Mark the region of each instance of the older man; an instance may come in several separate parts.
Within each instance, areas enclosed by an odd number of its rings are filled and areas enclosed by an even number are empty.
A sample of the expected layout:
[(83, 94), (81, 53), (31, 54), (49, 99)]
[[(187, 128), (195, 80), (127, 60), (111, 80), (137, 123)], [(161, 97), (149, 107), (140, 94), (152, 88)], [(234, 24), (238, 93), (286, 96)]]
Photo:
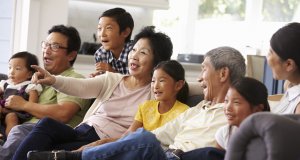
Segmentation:
[[(230, 47), (220, 47), (212, 50), (207, 53), (202, 64), (202, 72), (199, 81), (203, 88), (204, 100), (194, 107), (189, 109), (174, 120), (155, 130), (151, 133), (142, 129), (138, 129), (137, 131), (122, 138), (115, 142), (105, 144), (98, 146), (85, 149), (81, 152), (67, 152), (61, 151), (55, 153), (59, 157), (58, 160), (65, 159), (70, 159), (75, 160), (79, 159), (88, 160), (105, 159), (109, 158), (114, 159), (180, 159), (181, 153), (204, 147), (216, 147), (217, 144), (215, 140), (214, 136), (218, 128), (226, 124), (226, 119), (223, 110), (225, 96), (232, 82), (244, 76), (245, 74), (245, 61), (240, 52)], [(29, 157), (36, 160), (45, 158), (45, 156), (54, 156), (54, 154), (50, 152), (31, 152)]]
[[(82, 119), (90, 104), (90, 100), (86, 100), (71, 96), (58, 92), (51, 87), (45, 87), (39, 97), (39, 103), (35, 103), (24, 100), (21, 96), (12, 96), (8, 98), (6, 107), (13, 109), (27, 112), (33, 115), (34, 117), (30, 122), (24, 123), (13, 128), (9, 134), (5, 143), (0, 148), (0, 160), (7, 160), (11, 159), (15, 151), (26, 135), (31, 131), (38, 119), (45, 117), (49, 117), (71, 125), (72, 126), (76, 126)], [(79, 50), (81, 43), (80, 37), (78, 31), (73, 27), (69, 27), (62, 25), (58, 25), (52, 27), (48, 32), (48, 37), (41, 43), (43, 56), (44, 68), (52, 74), (72, 77), (83, 78), (83, 76), (75, 72), (72, 66), (76, 59), (78, 50)]]

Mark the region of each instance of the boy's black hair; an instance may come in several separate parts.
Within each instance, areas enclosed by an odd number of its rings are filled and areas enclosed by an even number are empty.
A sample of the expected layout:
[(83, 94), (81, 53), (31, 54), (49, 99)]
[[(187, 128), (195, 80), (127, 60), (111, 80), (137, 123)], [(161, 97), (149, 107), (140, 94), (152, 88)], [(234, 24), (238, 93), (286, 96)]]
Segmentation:
[(126, 30), (126, 28), (130, 28), (130, 34), (126, 37), (125, 42), (129, 42), (131, 38), (132, 33), (134, 26), (134, 22), (132, 17), (130, 13), (128, 13), (125, 9), (121, 8), (113, 8), (108, 10), (107, 10), (104, 12), (102, 14), (99, 18), (100, 19), (102, 17), (109, 17), (115, 19), (115, 20), (119, 26), (120, 30), (120, 33)]
[[(78, 53), (79, 50), (81, 45), (81, 39), (79, 33), (76, 28), (75, 28), (71, 26), (67, 27), (69, 26), (59, 25), (54, 25), (48, 32), (48, 34), (51, 34), (52, 32), (56, 32), (60, 33), (64, 35), (68, 38), (67, 43), (67, 52), (69, 53), (73, 51), (76, 51)], [(75, 62), (77, 57), (77, 53), (75, 57), (71, 62), (70, 60), (70, 64), (72, 67)]]
[(25, 60), (26, 64), (26, 68), (30, 71), (32, 72), (32, 74), (36, 71), (30, 66), (33, 65), (39, 65), (38, 61), (38, 57), (37, 59), (36, 55), (33, 54), (26, 51), (22, 51), (24, 52), (18, 52), (13, 55), (12, 56), (9, 60), (16, 58), (20, 58)]

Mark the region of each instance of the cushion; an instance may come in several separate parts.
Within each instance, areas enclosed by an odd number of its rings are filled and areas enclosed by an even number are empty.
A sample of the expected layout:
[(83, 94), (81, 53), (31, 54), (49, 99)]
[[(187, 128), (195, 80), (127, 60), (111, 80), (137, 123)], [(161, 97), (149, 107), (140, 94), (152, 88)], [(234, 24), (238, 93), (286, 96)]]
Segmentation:
[(230, 139), (228, 148), (225, 156), (225, 160), (241, 160), (239, 159), (248, 160), (253, 159), (258, 160), (262, 159), (267, 160), (291, 160), (300, 158), (299, 145), (300, 147), (300, 139), (298, 138), (300, 131), (300, 115), (279, 115), (267, 112), (260, 112), (249, 116), (242, 122), (238, 130), (234, 133), (232, 135)]
[(0, 80), (4, 80), (8, 79), (7, 75), (6, 74), (0, 73)]

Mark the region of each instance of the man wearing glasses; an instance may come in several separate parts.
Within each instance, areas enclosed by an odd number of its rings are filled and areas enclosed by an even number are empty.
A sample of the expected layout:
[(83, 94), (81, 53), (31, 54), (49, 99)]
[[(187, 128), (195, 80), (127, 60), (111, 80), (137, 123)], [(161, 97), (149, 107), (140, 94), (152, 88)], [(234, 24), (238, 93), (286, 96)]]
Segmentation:
[[(34, 103), (26, 101), (19, 96), (10, 96), (6, 107), (16, 110), (28, 112), (35, 117), (30, 121), (14, 127), (9, 134), (5, 143), (0, 148), (0, 160), (10, 160), (12, 157), (14, 152), (27, 134), (32, 130), (39, 118), (50, 117), (64, 123), (67, 123), (74, 127), (81, 121), (90, 104), (90, 100), (81, 99), (76, 97), (66, 95), (55, 90), (51, 87), (44, 86), (43, 92), (39, 95), (39, 103)], [(58, 25), (52, 27), (48, 32), (48, 37), (41, 44), (42, 48), (44, 68), (52, 74), (57, 75), (74, 77), (79, 78), (83, 78), (83, 76), (75, 72), (72, 66), (76, 59), (78, 50), (79, 50), (81, 43), (80, 37), (78, 31), (73, 27), (69, 27), (62, 25)]]

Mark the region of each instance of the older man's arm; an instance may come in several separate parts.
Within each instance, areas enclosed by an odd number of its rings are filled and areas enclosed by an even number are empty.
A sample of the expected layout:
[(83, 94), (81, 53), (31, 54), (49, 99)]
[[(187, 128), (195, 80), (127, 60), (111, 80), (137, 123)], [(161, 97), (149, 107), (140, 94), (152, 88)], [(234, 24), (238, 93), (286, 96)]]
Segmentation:
[(6, 106), (8, 108), (13, 109), (19, 111), (23, 111), (27, 112), (31, 114), (35, 117), (38, 118), (49, 117), (55, 119), (64, 123), (68, 122), (80, 109), (80, 106), (74, 102), (66, 102), (68, 101), (63, 102), (59, 102), (56, 104), (42, 104), (30, 102), (23, 99), (22, 97), (18, 96), (10, 96), (7, 101)]

